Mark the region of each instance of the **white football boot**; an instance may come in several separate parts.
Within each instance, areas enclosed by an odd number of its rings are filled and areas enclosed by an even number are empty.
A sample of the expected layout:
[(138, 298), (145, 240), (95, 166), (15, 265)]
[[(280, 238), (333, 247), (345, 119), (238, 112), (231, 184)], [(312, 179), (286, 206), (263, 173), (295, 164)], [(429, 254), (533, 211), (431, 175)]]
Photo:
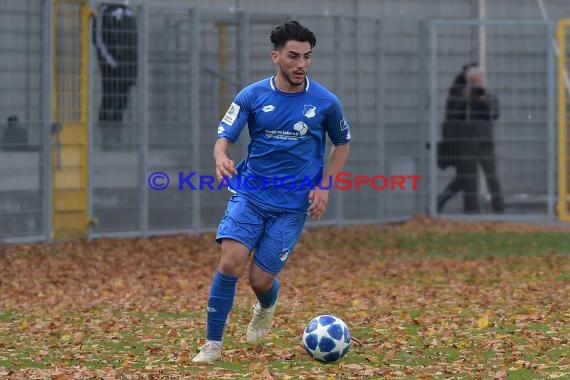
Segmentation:
[(200, 346), (200, 351), (192, 360), (192, 362), (210, 363), (221, 359), (221, 345), (211, 341), (207, 341), (201, 348)]
[(271, 307), (267, 308), (262, 307), (258, 302), (254, 305), (253, 310), (253, 315), (246, 332), (246, 337), (247, 343), (252, 344), (256, 344), (264, 338), (272, 327), (275, 311), (277, 304), (277, 300)]

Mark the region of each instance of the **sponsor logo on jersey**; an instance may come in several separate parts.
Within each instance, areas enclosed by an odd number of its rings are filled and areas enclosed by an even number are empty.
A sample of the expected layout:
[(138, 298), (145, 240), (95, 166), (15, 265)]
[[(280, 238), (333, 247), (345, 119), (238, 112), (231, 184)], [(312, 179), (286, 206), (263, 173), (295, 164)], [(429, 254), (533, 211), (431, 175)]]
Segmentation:
[(231, 126), (236, 119), (239, 113), (240, 107), (240, 106), (235, 103), (232, 103), (228, 109), (226, 113), (223, 118), (223, 123), (224, 121), (227, 125)]
[(262, 108), (262, 111), (266, 113), (271, 112), (274, 110), (275, 110), (275, 106), (271, 105), (267, 105)]
[(299, 136), (303, 136), (308, 132), (308, 128), (309, 129), (307, 124), (301, 121), (296, 122), (293, 127), (294, 129), (295, 130), (299, 132)]

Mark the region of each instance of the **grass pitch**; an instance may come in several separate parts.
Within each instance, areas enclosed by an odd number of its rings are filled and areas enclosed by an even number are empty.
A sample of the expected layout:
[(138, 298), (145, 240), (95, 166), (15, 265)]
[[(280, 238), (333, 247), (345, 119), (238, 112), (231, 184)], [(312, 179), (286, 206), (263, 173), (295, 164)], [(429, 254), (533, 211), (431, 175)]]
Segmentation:
[[(404, 224), (339, 228), (327, 227), (307, 230), (280, 277), (282, 286), (274, 327), (265, 343), (256, 347), (246, 346), (244, 334), (255, 299), (244, 278), (240, 281), (224, 339), (224, 361), (211, 365), (194, 365), (190, 360), (204, 340), (206, 299), (219, 252), (211, 234), (140, 239), (104, 239), (88, 242), (0, 246), (0, 377), (68, 379), (77, 378), (239, 378), (278, 379), (423, 378), (510, 379), (570, 378), (570, 231), (519, 224), (454, 222), (417, 218)], [(338, 314), (350, 327), (353, 339), (349, 354), (338, 363), (324, 365), (309, 358), (300, 345), (304, 325), (317, 314)]]

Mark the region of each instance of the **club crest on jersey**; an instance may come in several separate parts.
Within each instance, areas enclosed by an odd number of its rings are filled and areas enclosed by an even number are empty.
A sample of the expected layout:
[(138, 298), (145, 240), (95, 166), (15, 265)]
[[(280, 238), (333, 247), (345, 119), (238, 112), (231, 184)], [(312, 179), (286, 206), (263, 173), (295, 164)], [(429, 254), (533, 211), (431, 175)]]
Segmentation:
[(309, 118), (313, 118), (316, 114), (316, 107), (312, 105), (304, 105), (304, 109), (303, 113), (305, 117)]
[(283, 262), (285, 262), (287, 259), (290, 253), (290, 249), (286, 248), (284, 248), (280, 256), (280, 260)]

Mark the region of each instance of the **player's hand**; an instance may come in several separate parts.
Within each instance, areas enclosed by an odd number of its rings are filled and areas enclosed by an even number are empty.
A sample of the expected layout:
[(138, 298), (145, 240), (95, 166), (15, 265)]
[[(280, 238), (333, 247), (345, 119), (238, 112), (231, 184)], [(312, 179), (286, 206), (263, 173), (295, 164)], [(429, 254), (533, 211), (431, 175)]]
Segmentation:
[(216, 162), (216, 176), (218, 180), (218, 181), (222, 181), (224, 177), (232, 178), (232, 175), (237, 174), (237, 170), (235, 168), (235, 162), (232, 160), (228, 158), (229, 159), (225, 159), (218, 161), (220, 162)]
[(308, 215), (315, 219), (320, 220), (321, 218), (325, 214), (328, 204), (329, 190), (325, 190), (318, 188), (309, 192), (309, 198), (310, 206), (308, 210)]

